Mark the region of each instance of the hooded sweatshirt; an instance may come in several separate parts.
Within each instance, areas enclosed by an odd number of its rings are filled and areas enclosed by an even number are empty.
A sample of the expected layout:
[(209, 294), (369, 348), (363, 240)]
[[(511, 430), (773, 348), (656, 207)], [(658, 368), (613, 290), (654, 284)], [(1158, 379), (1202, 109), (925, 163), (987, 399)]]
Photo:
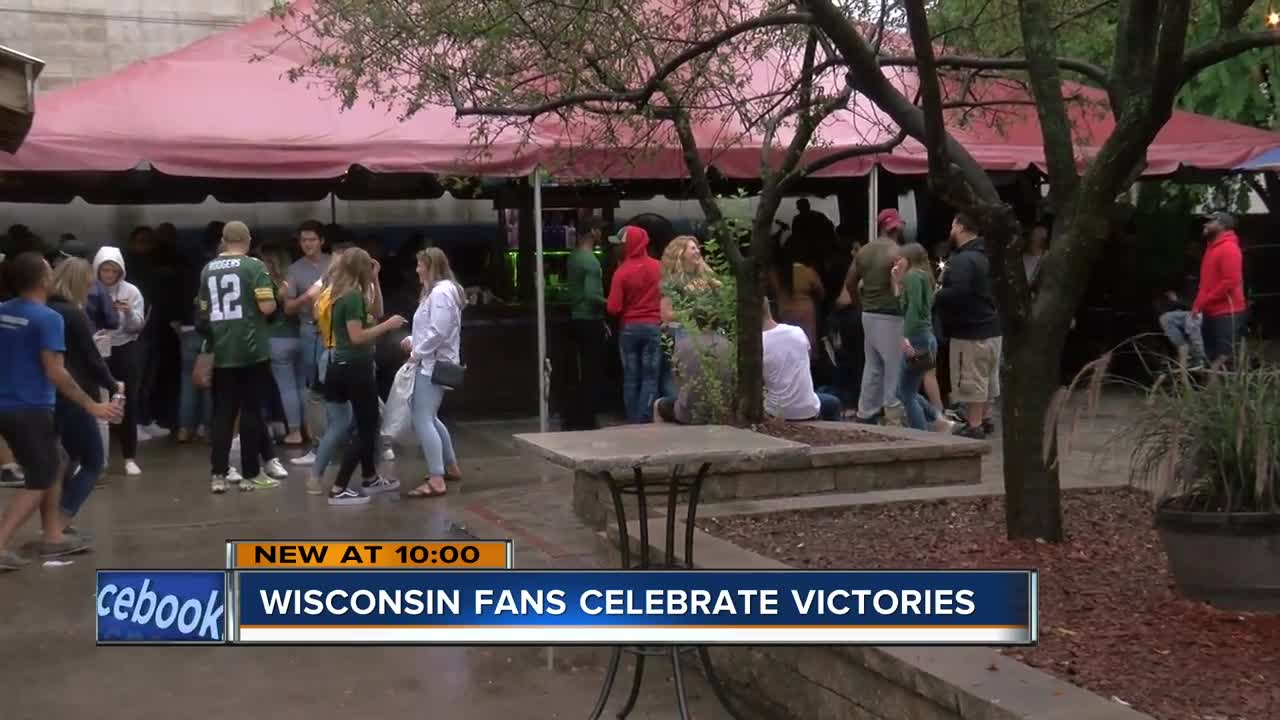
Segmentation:
[(639, 324), (658, 324), (660, 320), (660, 295), (661, 264), (647, 254), (649, 236), (643, 228), (629, 226), (624, 229), (625, 247), (625, 258), (613, 276), (606, 306), (609, 314), (619, 317), (622, 325)]
[(1243, 311), (1247, 308), (1243, 288), (1242, 252), (1235, 231), (1228, 230), (1219, 234), (1207, 247), (1202, 258), (1199, 290), (1193, 304), (1193, 312), (1199, 312), (1208, 317), (1216, 317), (1232, 315)]
[(96, 278), (102, 265), (109, 262), (117, 265), (121, 271), (120, 280), (113, 286), (104, 286), (112, 302), (123, 302), (128, 304), (128, 310), (121, 312), (119, 316), (119, 326), (111, 332), (111, 347), (119, 347), (138, 339), (145, 325), (145, 309), (143, 296), (137, 287), (126, 280), (127, 274), (124, 260), (120, 250), (112, 246), (103, 246), (95, 255), (93, 263), (93, 271)]

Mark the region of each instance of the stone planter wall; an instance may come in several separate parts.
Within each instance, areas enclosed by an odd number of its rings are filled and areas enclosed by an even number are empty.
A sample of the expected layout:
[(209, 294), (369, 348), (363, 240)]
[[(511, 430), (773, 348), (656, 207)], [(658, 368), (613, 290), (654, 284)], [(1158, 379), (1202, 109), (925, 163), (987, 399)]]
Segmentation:
[[(935, 485), (975, 484), (981, 481), (981, 458), (990, 450), (987, 443), (951, 436), (890, 427), (877, 427), (872, 432), (899, 439), (895, 442), (876, 442), (812, 448), (803, 456), (768, 462), (751, 461), (712, 468), (703, 486), (701, 503), (734, 500), (893, 489)], [(574, 476), (573, 505), (576, 516), (591, 528), (601, 530), (612, 517), (612, 500), (604, 482), (592, 474), (580, 472)], [(645, 468), (646, 477), (655, 479), (670, 476), (670, 468)], [(846, 423), (812, 423), (818, 427), (849, 428)], [(627, 497), (627, 510), (632, 511), (634, 500)]]

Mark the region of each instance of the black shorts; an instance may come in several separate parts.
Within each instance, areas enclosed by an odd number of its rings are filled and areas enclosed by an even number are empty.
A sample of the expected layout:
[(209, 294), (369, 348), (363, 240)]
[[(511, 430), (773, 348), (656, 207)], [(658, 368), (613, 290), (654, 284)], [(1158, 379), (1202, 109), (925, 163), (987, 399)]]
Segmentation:
[(23, 471), (26, 490), (46, 490), (54, 486), (61, 457), (52, 408), (27, 408), (0, 411), (0, 434), (5, 440)]

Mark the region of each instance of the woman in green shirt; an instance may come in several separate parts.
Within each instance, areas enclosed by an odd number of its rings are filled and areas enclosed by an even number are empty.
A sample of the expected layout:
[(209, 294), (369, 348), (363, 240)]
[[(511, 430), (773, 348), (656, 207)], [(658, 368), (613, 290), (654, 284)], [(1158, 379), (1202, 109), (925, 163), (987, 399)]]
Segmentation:
[(282, 443), (286, 445), (300, 445), (303, 441), (305, 378), (303, 373), (299, 318), (284, 311), (284, 300), (287, 296), (289, 288), (286, 274), (291, 260), (287, 249), (283, 244), (271, 243), (263, 246), (260, 256), (273, 282), (278, 309), (268, 319), (268, 330), (271, 358), (271, 370), (279, 395), (288, 428)]
[[(335, 259), (330, 279), (331, 307), (329, 314), (332, 329), (333, 345), (325, 380), (326, 400), (330, 403), (350, 403), (359, 439), (346, 447), (336, 480), (329, 492), (329, 505), (350, 505), (368, 503), (370, 494), (399, 489), (399, 482), (377, 475), (375, 455), (380, 427), (378, 391), (374, 371), (374, 344), (380, 336), (405, 326), (406, 321), (402, 316), (394, 315), (377, 324), (374, 319), (382, 313), (381, 293), (378, 283), (378, 267), (365, 250), (350, 247)], [(362, 492), (348, 486), (358, 463), (361, 467), (363, 478)]]
[(899, 398), (903, 404), (909, 426), (917, 430), (938, 429), (939, 419), (936, 410), (920, 393), (924, 376), (933, 363), (913, 364), (912, 359), (923, 354), (936, 358), (937, 342), (934, 335), (931, 311), (935, 286), (928, 254), (924, 247), (916, 242), (901, 247), (899, 260), (895, 263), (892, 274), (904, 318), (903, 331), (903, 367), (899, 388)]

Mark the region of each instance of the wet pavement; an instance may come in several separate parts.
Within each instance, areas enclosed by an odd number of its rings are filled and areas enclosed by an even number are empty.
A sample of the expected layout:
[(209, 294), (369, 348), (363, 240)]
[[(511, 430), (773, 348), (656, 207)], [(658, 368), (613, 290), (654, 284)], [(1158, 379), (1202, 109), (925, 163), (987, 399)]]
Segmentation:
[[(142, 477), (110, 476), (110, 485), (95, 491), (78, 523), (96, 534), (96, 550), (60, 567), (34, 566), (0, 576), (0, 720), (42, 720), (72, 718), (172, 719), (176, 714), (214, 720), (428, 717), (435, 719), (506, 720), (586, 717), (599, 687), (608, 650), (602, 648), (256, 647), (212, 648), (94, 647), (94, 569), (99, 568), (221, 568), (226, 539), (435, 538), (458, 536), (514, 538), (518, 567), (590, 568), (614, 564), (616, 556), (573, 517), (569, 474), (518, 455), (511, 434), (537, 431), (536, 421), (460, 424), (452, 433), (466, 479), (440, 499), (414, 500), (384, 494), (365, 507), (333, 507), (304, 492), (305, 473), (297, 468), (281, 489), (214, 496), (208, 492), (207, 447), (154, 440), (141, 446)], [(1122, 463), (1101, 453), (1125, 409), (1122, 404), (1081, 425), (1064, 466), (1063, 486), (1123, 483)], [(649, 664), (634, 719), (654, 720), (678, 717), (669, 670)], [(697, 672), (686, 672), (694, 717), (709, 720), (725, 717)], [(406, 454), (383, 469), (410, 489), (425, 469), (421, 460)], [(984, 464), (982, 484), (960, 492), (1001, 492), (999, 439)], [(624, 666), (610, 709), (616, 711), (628, 688), (629, 669)], [(38, 527), (32, 521), (20, 539), (34, 538)], [(921, 493), (948, 492), (945, 488), (924, 488)]]
[[(0, 577), (0, 720), (83, 718), (171, 719), (184, 713), (202, 719), (294, 719), (422, 717), (450, 719), (586, 718), (595, 698), (609, 652), (604, 648), (324, 647), (94, 647), (94, 570), (98, 568), (221, 568), (227, 539), (510, 537), (515, 538), (518, 567), (597, 567), (612, 557), (591, 532), (576, 528), (567, 502), (552, 510), (565, 476), (519, 457), (509, 441), (510, 433), (536, 431), (536, 422), (460, 426), (454, 436), (466, 479), (442, 499), (412, 500), (385, 494), (364, 507), (336, 508), (304, 492), (304, 473), (296, 468), (281, 489), (214, 496), (208, 492), (207, 445), (176, 446), (164, 439), (144, 443), (139, 460), (145, 474), (134, 479), (112, 474), (109, 486), (95, 490), (78, 523), (96, 534), (96, 549), (61, 567), (35, 565)], [(678, 717), (670, 675), (650, 663), (634, 718), (658, 720)], [(695, 718), (725, 718), (696, 674), (686, 671)], [(403, 457), (385, 468), (409, 489), (424, 469), (420, 459)], [(524, 505), (518, 516), (489, 508), (488, 497), (520, 495), (522, 487), (538, 499)], [(626, 696), (628, 672), (624, 667), (611, 710)], [(33, 521), (24, 528), (21, 540), (34, 538), (38, 527)]]

